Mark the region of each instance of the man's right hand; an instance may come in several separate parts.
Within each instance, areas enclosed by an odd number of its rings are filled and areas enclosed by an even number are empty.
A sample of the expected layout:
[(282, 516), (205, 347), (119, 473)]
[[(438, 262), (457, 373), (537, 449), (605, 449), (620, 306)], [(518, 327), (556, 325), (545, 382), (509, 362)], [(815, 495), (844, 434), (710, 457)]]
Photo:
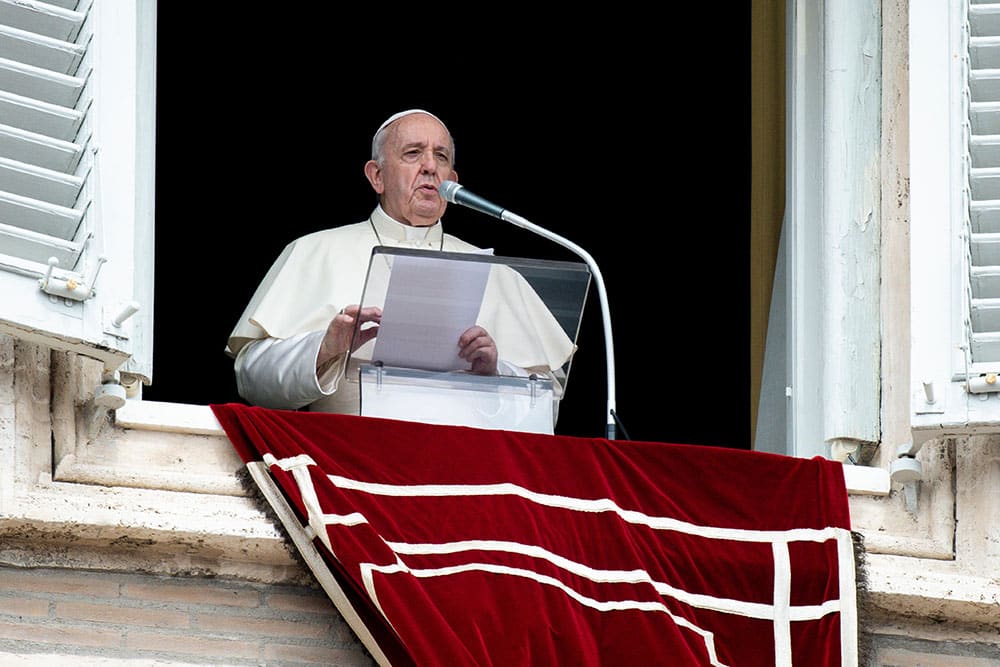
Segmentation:
[[(328, 324), (317, 358), (317, 375), (321, 375), (333, 361), (349, 350), (356, 325), (361, 326), (354, 344), (352, 351), (356, 350), (377, 335), (378, 327), (382, 314), (381, 308), (374, 306), (363, 308), (358, 304), (352, 304), (342, 309)], [(362, 326), (369, 322), (373, 322), (374, 326)]]

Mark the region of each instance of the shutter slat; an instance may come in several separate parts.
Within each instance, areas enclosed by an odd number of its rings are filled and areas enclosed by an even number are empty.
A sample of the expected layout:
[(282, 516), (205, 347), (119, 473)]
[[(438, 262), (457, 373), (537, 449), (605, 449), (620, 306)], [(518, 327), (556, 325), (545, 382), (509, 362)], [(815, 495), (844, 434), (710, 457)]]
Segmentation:
[(46, 0), (47, 3), (64, 9), (71, 10), (76, 10), (80, 9), (81, 0)]
[(970, 124), (973, 135), (977, 138), (983, 135), (1000, 135), (1000, 102), (973, 103), (970, 109)]
[(21, 130), (0, 124), (0, 156), (28, 164), (65, 173), (72, 173), (79, 163), (84, 148), (79, 144)]
[(973, 232), (982, 232), (986, 233), (995, 232), (1000, 232), (1000, 201), (973, 201), (970, 206), (970, 223)]
[(974, 266), (988, 266), (1000, 265), (1000, 233), (974, 233), (970, 235), (970, 246), (971, 254)]
[(978, 102), (991, 102), (1000, 101), (1000, 70), (984, 70), (971, 72), (969, 84), (973, 99)]
[(63, 74), (72, 75), (76, 73), (87, 46), (55, 39), (20, 30), (9, 26), (0, 25), (0, 52), (13, 61)]
[(993, 332), (985, 334), (973, 334), (971, 337), (971, 351), (974, 359), (985, 360), (989, 360), (1000, 359), (1000, 334)]
[[(47, 266), (49, 258), (54, 257), (58, 260), (58, 266), (70, 269), (75, 267), (81, 254), (83, 243), (71, 242), (0, 223), (0, 260), (0, 265), (28, 267), (25, 260)], [(40, 267), (31, 267), (35, 273), (44, 270)]]
[(1000, 38), (993, 36), (987, 37), (973, 37), (970, 41), (970, 66), (975, 70), (1000, 68)]
[(30, 0), (0, 0), (0, 23), (22, 30), (65, 41), (75, 41), (86, 14), (56, 4)]
[(970, 139), (969, 149), (972, 160), (972, 166), (974, 170), (979, 169), (987, 169), (1000, 165), (1000, 136), (996, 135), (973, 135)]
[(86, 83), (86, 78), (63, 74), (21, 63), (5, 58), (0, 58), (0, 89), (19, 95), (44, 102), (71, 108), (76, 106)]
[(981, 298), (1000, 298), (1000, 266), (978, 266), (972, 268), (970, 272), (971, 285), (975, 293)]
[(73, 174), (67, 174), (34, 166), (0, 157), (0, 191), (46, 202), (65, 207), (74, 207), (84, 183), (84, 177)]
[(971, 314), (973, 329), (976, 332), (1000, 332), (1000, 298), (981, 298), (972, 300)]
[(83, 216), (83, 212), (77, 209), (55, 205), (50, 203), (0, 191), (0, 222), (16, 219), (19, 228), (67, 241), (73, 241)]
[(969, 183), (972, 197), (977, 200), (996, 200), (1000, 199), (1000, 168), (990, 168), (986, 169), (972, 169), (970, 172), (970, 178)]
[(0, 91), (0, 117), (6, 125), (31, 132), (66, 141), (74, 141), (83, 122), (84, 111), (46, 103), (10, 93)]

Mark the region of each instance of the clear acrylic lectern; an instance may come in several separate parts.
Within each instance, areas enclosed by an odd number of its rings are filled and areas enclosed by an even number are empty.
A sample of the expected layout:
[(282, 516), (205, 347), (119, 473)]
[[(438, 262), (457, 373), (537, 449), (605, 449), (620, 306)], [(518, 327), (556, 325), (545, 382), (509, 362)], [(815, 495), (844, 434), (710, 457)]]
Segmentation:
[[(442, 252), (377, 246), (372, 250), (361, 307), (379, 306), (383, 317), (376, 336), (349, 355), (346, 380), (360, 383), (360, 415), (420, 422), (553, 434), (559, 402), (564, 395), (592, 274), (584, 263), (500, 257), (484, 253)], [(474, 324), (483, 327), (495, 339), (499, 360), (497, 376), (471, 373), (470, 364), (458, 357), (458, 337)]]

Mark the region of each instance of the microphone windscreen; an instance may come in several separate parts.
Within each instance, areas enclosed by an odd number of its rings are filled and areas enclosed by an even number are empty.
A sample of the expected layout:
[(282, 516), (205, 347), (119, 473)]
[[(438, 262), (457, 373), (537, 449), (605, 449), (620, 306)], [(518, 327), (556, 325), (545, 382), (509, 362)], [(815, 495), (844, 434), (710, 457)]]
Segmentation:
[(445, 200), (451, 203), (456, 203), (456, 193), (463, 187), (456, 182), (448, 180), (444, 180), (439, 187), (439, 192)]

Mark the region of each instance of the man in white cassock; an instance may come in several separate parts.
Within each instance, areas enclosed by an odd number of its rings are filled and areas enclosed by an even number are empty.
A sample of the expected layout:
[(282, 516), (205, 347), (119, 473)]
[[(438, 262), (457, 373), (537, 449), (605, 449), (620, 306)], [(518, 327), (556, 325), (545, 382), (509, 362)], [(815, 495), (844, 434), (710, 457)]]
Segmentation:
[[(363, 169), (380, 202), (367, 220), (308, 234), (288, 244), (267, 273), (230, 336), (225, 352), (233, 359), (239, 394), (250, 403), (261, 407), (358, 414), (360, 404), (357, 365), (369, 358), (382, 314), (381, 307), (360, 304), (373, 247), (380, 246), (459, 252), (481, 252), (478, 248), (444, 232), (441, 219), (447, 205), (438, 188), (444, 180), (458, 181), (454, 166), (454, 142), (448, 129), (436, 115), (420, 109), (410, 109), (390, 116), (377, 130), (372, 140), (372, 156)], [(562, 369), (575, 351), (575, 345), (527, 283), (492, 270), (477, 323), (465, 331), (456, 342), (459, 357), (468, 363), (468, 372), (480, 375), (543, 375), (554, 381), (558, 399)]]

